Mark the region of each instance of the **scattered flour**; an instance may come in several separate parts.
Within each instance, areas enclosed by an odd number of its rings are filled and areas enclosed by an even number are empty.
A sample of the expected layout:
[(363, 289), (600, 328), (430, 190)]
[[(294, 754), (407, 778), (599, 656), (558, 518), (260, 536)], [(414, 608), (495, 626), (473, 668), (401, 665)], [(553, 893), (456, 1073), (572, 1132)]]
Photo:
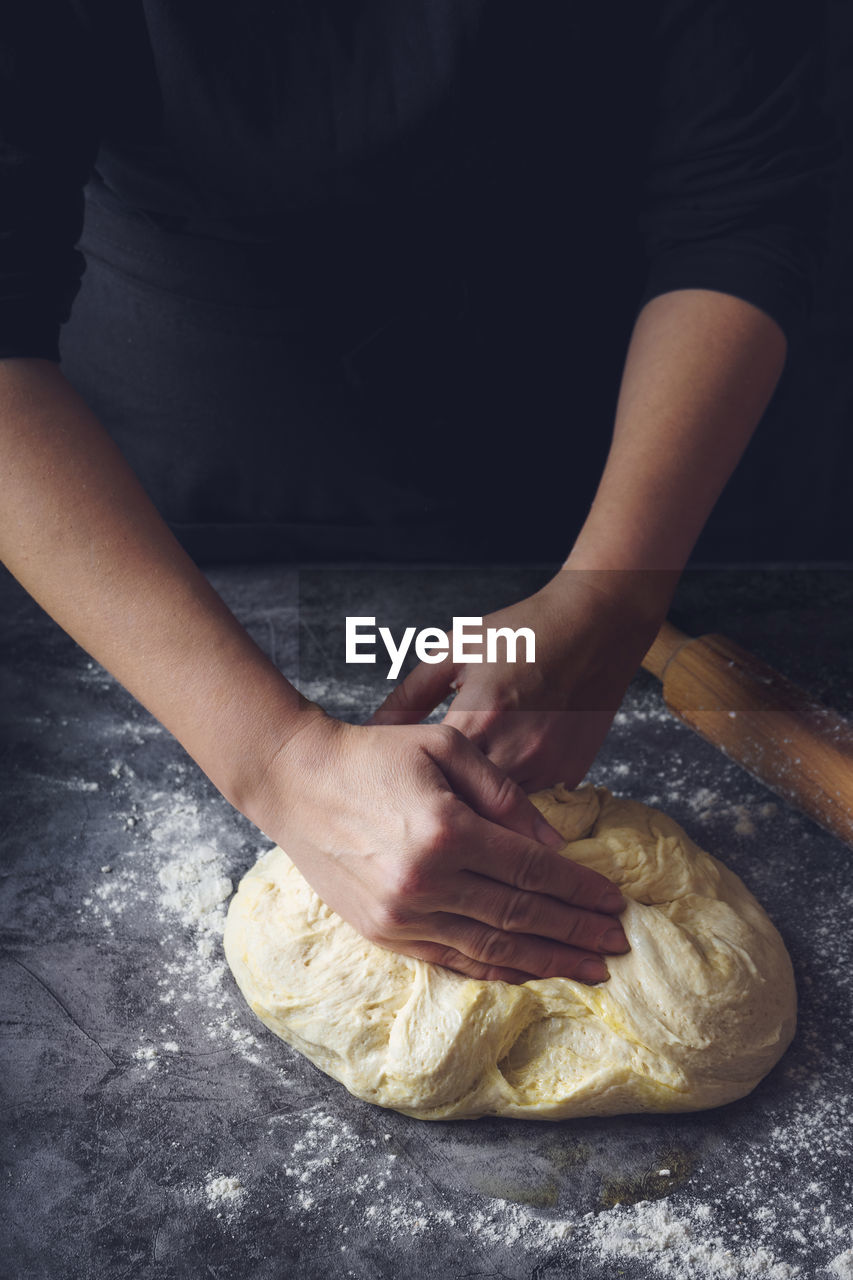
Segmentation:
[(221, 936), (224, 920), (220, 909), (233, 891), (231, 879), (223, 873), (221, 862), (215, 850), (202, 846), (182, 853), (159, 869), (158, 877), (162, 890), (159, 899), (161, 909), (176, 914), (183, 925)]
[(134, 1059), (146, 1065), (150, 1071), (156, 1065), (157, 1051), (153, 1045), (141, 1045), (134, 1053)]
[[(636, 773), (645, 778), (645, 763), (642, 756), (638, 770), (634, 763), (637, 729), (646, 727), (646, 731), (664, 723), (669, 735), (678, 722), (659, 700), (656, 706), (653, 697), (648, 706), (643, 699), (617, 713), (608, 745), (618, 748), (624, 743), (626, 760), (607, 755), (593, 766), (589, 776), (592, 781), (608, 785), (613, 791), (634, 795), (648, 804), (664, 809), (677, 819), (690, 825), (690, 818), (698, 819), (699, 823), (713, 823), (716, 829), (723, 827), (728, 833), (742, 837), (753, 837), (761, 833), (760, 823), (769, 821), (778, 815), (780, 806), (765, 799), (766, 793), (758, 790), (746, 796), (746, 801), (732, 801), (720, 780), (720, 755), (714, 759), (714, 787), (697, 781), (694, 769), (688, 766), (677, 750), (668, 749), (666, 786), (659, 793), (643, 794), (632, 789), (631, 778)], [(742, 795), (744, 774), (737, 768), (730, 775)], [(692, 737), (691, 731), (684, 727), (681, 732)], [(723, 769), (731, 770), (732, 766), (723, 764)]]
[(99, 792), (100, 784), (96, 781), (75, 777), (52, 776), (41, 773), (36, 770), (29, 770), (29, 777), (33, 780), (42, 782), (46, 790), (61, 788), (68, 791), (84, 794)]
[[(519, 1247), (539, 1259), (552, 1252), (576, 1268), (564, 1272), (597, 1278), (629, 1274), (655, 1280), (815, 1280), (814, 1264), (784, 1261), (779, 1247), (797, 1232), (789, 1229), (787, 1205), (780, 1214), (767, 1203), (766, 1169), (736, 1190), (735, 1202), (726, 1207), (717, 1200), (704, 1200), (694, 1193), (681, 1193), (676, 1201), (664, 1198), (569, 1216), (553, 1215), (510, 1200), (474, 1198), (440, 1206), (406, 1194), (407, 1170), (398, 1163), (398, 1153), (383, 1145), (397, 1135), (364, 1138), (340, 1115), (316, 1105), (299, 1117), (300, 1129), (283, 1172), (291, 1180), (293, 1200), (308, 1219), (325, 1217), (340, 1206), (342, 1193), (348, 1195), (350, 1207), (371, 1224), (371, 1234), (391, 1245), (413, 1239), (442, 1244), (462, 1237), (486, 1250)], [(813, 1206), (806, 1216), (794, 1209), (802, 1226), (802, 1244), (824, 1242), (834, 1232), (833, 1223), (812, 1220)], [(852, 1280), (853, 1249), (831, 1261), (828, 1271), (838, 1280)], [(348, 1175), (345, 1184), (336, 1177), (337, 1170)]]
[(242, 1009), (227, 985), (230, 980), (221, 947), (227, 903), (234, 887), (226, 857), (240, 858), (228, 805), (216, 799), (202, 812), (203, 804), (192, 788), (191, 766), (180, 765), (174, 769), (175, 785), (171, 791), (148, 789), (127, 765), (116, 761), (110, 769), (118, 795), (124, 790), (127, 804), (117, 818), (118, 834), (110, 862), (100, 867), (101, 877), (80, 908), (108, 932), (114, 932), (119, 921), (122, 932), (134, 929), (158, 939), (160, 955), (155, 954), (151, 973), (167, 1019), (156, 1035), (143, 1031), (132, 1057), (149, 1072), (156, 1070), (167, 1055), (179, 1053), (184, 1037), (197, 1038), (199, 1027), (213, 1043), (256, 1063), (259, 1041), (245, 1026)]
[(748, 1277), (764, 1277), (768, 1280), (791, 1280), (802, 1275), (800, 1268), (777, 1260), (769, 1249), (763, 1246), (750, 1249), (732, 1247), (724, 1237), (709, 1231), (710, 1210), (707, 1205), (687, 1203), (676, 1210), (663, 1201), (644, 1201), (629, 1207), (619, 1207), (597, 1216), (590, 1214), (584, 1220), (586, 1246), (596, 1251), (599, 1257), (617, 1259), (638, 1258), (653, 1262), (657, 1276), (676, 1279), (708, 1276), (720, 1280), (744, 1280)]
[[(662, 1152), (648, 1173), (674, 1183), (654, 1198), (587, 1211), (596, 1204), (598, 1181), (592, 1172), (582, 1211), (538, 1208), (494, 1193), (445, 1194), (437, 1181), (426, 1195), (421, 1142), (411, 1142), (410, 1121), (382, 1113), (374, 1137), (359, 1107), (357, 1130), (345, 1094), (333, 1109), (319, 1103), (297, 1112), (274, 1113), (266, 1122), (270, 1142), (286, 1127), (272, 1168), (285, 1181), (290, 1210), (319, 1225), (330, 1218), (341, 1221), (341, 1252), (349, 1249), (346, 1206), (367, 1223), (377, 1241), (451, 1247), (463, 1237), (490, 1266), (492, 1252), (508, 1248), (529, 1256), (529, 1271), (547, 1256), (543, 1274), (651, 1280), (853, 1280), (849, 1216), (837, 1207), (853, 1202), (853, 1097), (836, 1086), (850, 1056), (842, 1027), (836, 1044), (825, 1045), (807, 1021), (801, 1026), (799, 1056), (780, 1068), (790, 1087), (769, 1104), (755, 1101), (755, 1127), (730, 1151), (731, 1181), (720, 1187), (713, 1159), (699, 1163), (694, 1174), (675, 1182)], [(280, 1058), (257, 1039), (225, 965), (220, 941), (234, 876), (252, 861), (224, 801), (199, 799), (197, 777), (185, 766), (170, 770), (170, 788), (154, 791), (121, 762), (110, 769), (122, 808), (116, 819), (116, 840), (82, 908), (109, 933), (130, 931), (152, 942), (152, 972), (160, 1015), (156, 1029), (141, 1030), (130, 1054), (137, 1070), (166, 1073), (203, 1039), (227, 1057), (233, 1051), (273, 1077), (288, 1079)], [(616, 789), (672, 811), (702, 841), (704, 823), (717, 832), (790, 840), (802, 819), (769, 801), (759, 787), (745, 797), (739, 772), (738, 804), (725, 799), (728, 766), (716, 758), (706, 776), (680, 758), (677, 742), (655, 777), (656, 797), (633, 786), (639, 729), (654, 736), (669, 713), (640, 696), (624, 710), (595, 781), (620, 783)], [(841, 900), (835, 913), (815, 922), (812, 944), (824, 974), (849, 984), (849, 964), (838, 942), (845, 914)], [(241, 1179), (213, 1170), (193, 1192), (195, 1202), (222, 1217), (233, 1218), (249, 1201)], [(799, 977), (813, 1004), (824, 997), (807, 972)], [(790, 1171), (795, 1167), (801, 1193), (789, 1195)], [(752, 857), (750, 869), (760, 875), (762, 864)], [(570, 1185), (570, 1173), (554, 1175)]]
[(853, 1246), (840, 1254), (831, 1261), (828, 1268), (830, 1274), (838, 1280), (853, 1280)]
[(756, 827), (751, 817), (747, 806), (740, 804), (736, 804), (731, 807), (736, 819), (734, 830), (736, 834), (748, 836), (752, 836), (756, 834)]
[(203, 1199), (208, 1209), (213, 1210), (219, 1210), (218, 1217), (225, 1210), (233, 1211), (241, 1205), (246, 1196), (246, 1189), (237, 1177), (224, 1175), (211, 1172), (207, 1177), (202, 1192)]

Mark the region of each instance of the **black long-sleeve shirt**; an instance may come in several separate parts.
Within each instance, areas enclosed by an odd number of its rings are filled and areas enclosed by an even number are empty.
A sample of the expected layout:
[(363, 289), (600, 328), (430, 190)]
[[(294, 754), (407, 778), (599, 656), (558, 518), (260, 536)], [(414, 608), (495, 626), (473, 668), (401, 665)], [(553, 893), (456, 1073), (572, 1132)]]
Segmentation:
[[(0, 72), (0, 354), (56, 358), (59, 327), (69, 314), (85, 263), (75, 248), (84, 215), (83, 185), (96, 182), (105, 198), (188, 235), (286, 243), (296, 220), (330, 208), (345, 214), (395, 200), (418, 202), (437, 186), (487, 192), (476, 217), (488, 220), (489, 202), (539, 202), (545, 219), (563, 231), (566, 259), (593, 263), (606, 293), (608, 267), (634, 236), (645, 274), (636, 304), (668, 290), (696, 286), (731, 293), (759, 306), (790, 333), (807, 310), (826, 206), (827, 124), (821, 114), (819, 5), (768, 0), (666, 0), (524, 8), (490, 0), (85, 0), (16, 0), (4, 15)], [(530, 270), (544, 270), (532, 246)]]

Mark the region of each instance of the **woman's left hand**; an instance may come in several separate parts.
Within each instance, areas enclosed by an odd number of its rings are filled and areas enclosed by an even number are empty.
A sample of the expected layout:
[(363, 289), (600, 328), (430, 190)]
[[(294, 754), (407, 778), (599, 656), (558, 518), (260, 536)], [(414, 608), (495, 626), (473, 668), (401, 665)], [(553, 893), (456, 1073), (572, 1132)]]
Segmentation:
[[(531, 628), (535, 635), (535, 662), (526, 663), (524, 641), (520, 638), (515, 663), (508, 662), (505, 641), (498, 641), (498, 661), (454, 663), (450, 655), (437, 664), (419, 664), (385, 699), (370, 719), (372, 724), (413, 724), (422, 720), (456, 688), (457, 693), (443, 722), (458, 729), (528, 792), (561, 783), (571, 788), (579, 785), (599, 750), (630, 681), (664, 618), (670, 592), (660, 593), (658, 581), (640, 572), (563, 569), (536, 594), (483, 618), (483, 635), (488, 627)], [(483, 650), (465, 639), (468, 653)]]

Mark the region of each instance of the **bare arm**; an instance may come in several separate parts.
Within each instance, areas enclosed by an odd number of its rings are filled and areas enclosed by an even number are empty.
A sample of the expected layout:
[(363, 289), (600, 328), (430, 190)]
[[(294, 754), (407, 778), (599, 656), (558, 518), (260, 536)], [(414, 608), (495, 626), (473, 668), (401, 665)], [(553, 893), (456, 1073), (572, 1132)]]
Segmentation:
[(479, 977), (521, 978), (559, 974), (595, 981), (607, 975), (598, 953), (627, 949), (615, 915), (624, 902), (605, 878), (561, 859), (553, 850), (562, 843), (521, 791), (461, 734), (447, 727), (364, 728), (338, 722), (300, 696), (252, 641), (173, 537), (101, 426), (52, 362), (32, 359), (0, 360), (0, 554), (13, 573), (59, 624), (102, 663), (174, 734), (227, 798), (284, 847), (325, 901), (375, 942)]
[(565, 568), (681, 571), (724, 485), (735, 468), (780, 379), (788, 345), (779, 326), (757, 307), (730, 295), (702, 289), (683, 289), (655, 297), (644, 307), (635, 324), (623, 372), (610, 455), (590, 513)]
[(445, 718), (529, 791), (561, 781), (576, 786), (592, 763), (629, 683), (667, 611), (677, 581), (698, 536), (773, 393), (784, 364), (787, 343), (779, 325), (756, 307), (729, 294), (687, 288), (654, 297), (638, 315), (625, 363), (610, 452), (591, 510), (561, 571), (537, 594), (490, 616), (485, 625), (535, 628), (537, 640), (536, 666), (420, 664), (375, 712), (375, 723), (414, 723), (447, 697), (453, 682), (460, 690)]
[(0, 558), (54, 619), (141, 701), (175, 735), (229, 799), (245, 804), (252, 790), (251, 770), (272, 753), (310, 707), (254, 644), (165, 525), (118, 450), (54, 363), (40, 360), (0, 360), (0, 425), (4, 479), (0, 523)]

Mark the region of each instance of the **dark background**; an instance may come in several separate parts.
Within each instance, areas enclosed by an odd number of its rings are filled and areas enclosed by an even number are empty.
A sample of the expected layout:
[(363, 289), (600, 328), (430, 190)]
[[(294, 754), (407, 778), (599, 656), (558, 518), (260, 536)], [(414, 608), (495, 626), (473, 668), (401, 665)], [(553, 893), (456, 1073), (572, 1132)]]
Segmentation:
[[(474, 250), (460, 262), (445, 260), (441, 218), (454, 220), (459, 210), (438, 203), (414, 221), (372, 227), (376, 260), (393, 264), (384, 281), (354, 227), (305, 229), (316, 255), (299, 242), (311, 307), (322, 315), (322, 342), (305, 340), (302, 301), (294, 305), (291, 337), (267, 332), (265, 306), (237, 308), (224, 319), (155, 281), (154, 291), (134, 279), (134, 265), (118, 260), (121, 276), (99, 260), (102, 233), (87, 214), (89, 265), (63, 341), (63, 368), (119, 442), (168, 520), (202, 564), (284, 561), (560, 563), (582, 521), (604, 462), (624, 354), (643, 277), (640, 256), (614, 211), (607, 261), (591, 261), (582, 244), (565, 246), (565, 224), (544, 212), (568, 162), (567, 197), (609, 219), (608, 192), (620, 186), (599, 157), (594, 181), (574, 185), (570, 159), (586, 135), (584, 116), (569, 121), (571, 134), (547, 132), (531, 160), (531, 130), (516, 110), (529, 91), (508, 80), (504, 113), (488, 125), (498, 139), (499, 177), (475, 212)], [(853, 548), (853, 510), (847, 494), (853, 451), (851, 438), (853, 279), (849, 230), (853, 216), (853, 19), (849, 5), (831, 0), (825, 48), (827, 121), (841, 143), (824, 253), (810, 322), (791, 337), (787, 366), (768, 411), (696, 547), (693, 563), (808, 562), (849, 559)], [(619, 65), (607, 84), (628, 84), (624, 102), (585, 104), (588, 111), (610, 110), (621, 123), (632, 104), (629, 69)], [(422, 313), (403, 314), (398, 296), (417, 298)], [(411, 525), (409, 488), (425, 496)], [(548, 63), (548, 84), (561, 74), (559, 51)], [(166, 250), (159, 241), (144, 248), (149, 259)], [(464, 527), (454, 528), (453, 512), (466, 512)]]
[(843, 146), (835, 183), (826, 257), (817, 284), (814, 312), (807, 330), (791, 344), (787, 365), (770, 406), (740, 466), (723, 495), (695, 550), (694, 561), (819, 560), (847, 558), (853, 547), (853, 506), (850, 499), (850, 479), (853, 468), (853, 357), (853, 248), (850, 243), (853, 219), (853, 10), (840, 0), (828, 3), (827, 108)]

